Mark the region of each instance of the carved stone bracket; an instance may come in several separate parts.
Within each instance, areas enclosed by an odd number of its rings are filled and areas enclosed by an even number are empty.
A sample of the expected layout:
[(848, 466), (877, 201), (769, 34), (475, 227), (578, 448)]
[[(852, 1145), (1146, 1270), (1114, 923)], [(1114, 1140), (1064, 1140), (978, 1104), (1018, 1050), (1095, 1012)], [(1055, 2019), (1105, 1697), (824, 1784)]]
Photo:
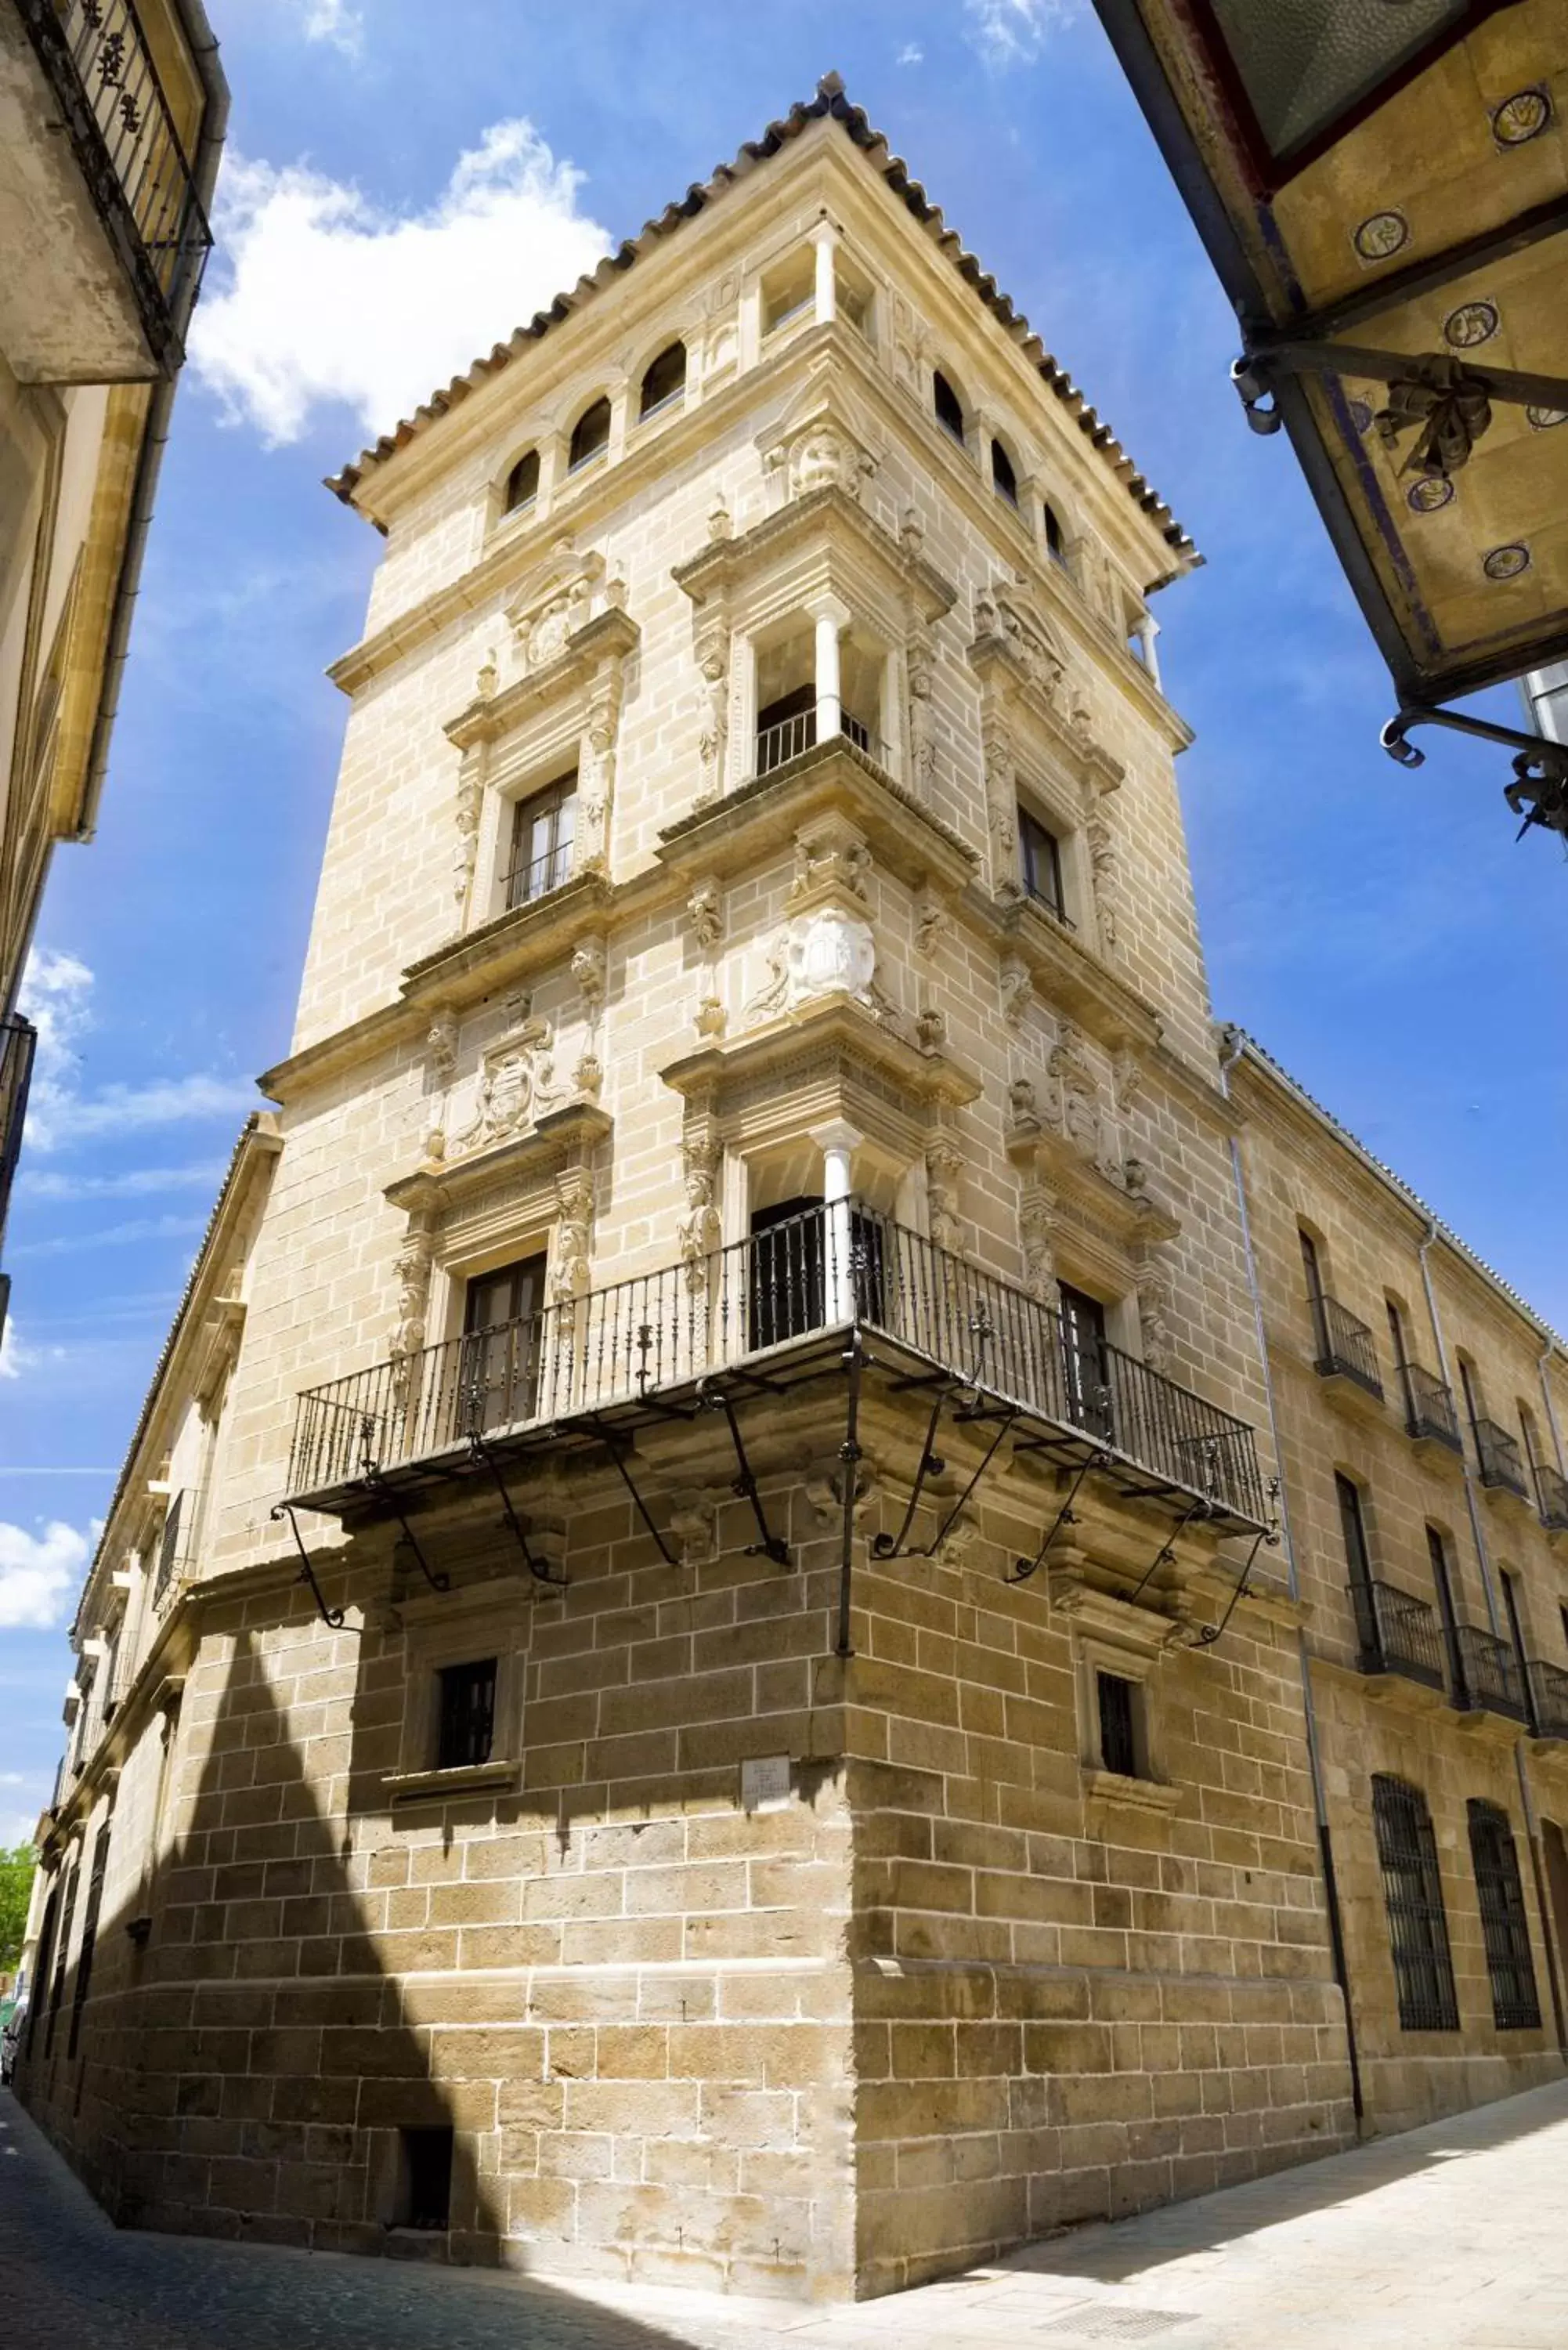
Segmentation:
[(591, 1284), (591, 1240), (594, 1197), (593, 1175), (584, 1164), (570, 1166), (556, 1178), (558, 1211), (550, 1287), (553, 1299), (556, 1304), (570, 1304), (586, 1295)]
[(961, 1243), (958, 1184), (966, 1161), (955, 1138), (944, 1132), (933, 1139), (925, 1154), (929, 1235), (934, 1245), (953, 1254), (959, 1252)]
[(982, 715), (1017, 724), (1026, 720), (1076, 779), (1101, 793), (1116, 788), (1126, 772), (1098, 742), (1083, 687), (1070, 685), (1066, 659), (1054, 627), (1029, 594), (1013, 581), (998, 581), (976, 595), (975, 634), (968, 650), (968, 660), (983, 685)]

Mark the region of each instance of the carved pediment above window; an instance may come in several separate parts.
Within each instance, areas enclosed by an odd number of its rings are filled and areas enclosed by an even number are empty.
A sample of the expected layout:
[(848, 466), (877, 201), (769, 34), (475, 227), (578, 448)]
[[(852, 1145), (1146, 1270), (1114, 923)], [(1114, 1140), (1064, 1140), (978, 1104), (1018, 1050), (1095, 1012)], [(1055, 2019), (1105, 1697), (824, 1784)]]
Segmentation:
[(1075, 1025), (1063, 1020), (1042, 1081), (1022, 1076), (1011, 1085), (1008, 1156), (1033, 1184), (1049, 1192), (1084, 1226), (1128, 1257), (1140, 1257), (1180, 1231), (1179, 1220), (1151, 1189), (1143, 1162), (1128, 1155), (1113, 1089), (1103, 1085)]
[(1082, 685), (1073, 677), (1063, 644), (1051, 621), (1021, 584), (1003, 579), (978, 592), (975, 601), (975, 634), (968, 650), (968, 660), (993, 702), (1019, 706), (1030, 714), (1047, 744), (1079, 781), (1103, 792), (1114, 789), (1123, 781), (1125, 771), (1100, 743)]
[(836, 593), (867, 619), (879, 619), (890, 636), (901, 635), (911, 622), (932, 624), (956, 603), (957, 590), (925, 556), (918, 534), (897, 536), (871, 515), (845, 482), (843, 452), (849, 441), (836, 442), (825, 424), (816, 434), (801, 440), (792, 459), (787, 434), (776, 442), (780, 477), (799, 483), (764, 519), (739, 536), (710, 536), (697, 553), (672, 567), (671, 577), (696, 606), (725, 610), (737, 626), (749, 627), (759, 614), (767, 617), (770, 592), (781, 608), (794, 608), (817, 593)]
[(774, 505), (834, 486), (857, 501), (864, 484), (877, 469), (878, 458), (872, 449), (872, 429), (839, 383), (824, 373), (810, 379), (780, 422), (759, 438), (757, 445)]
[(528, 576), (505, 610), (514, 642), (511, 679), (504, 687), (493, 655), (483, 666), (473, 700), (444, 730), (460, 751), (506, 736), (536, 703), (592, 681), (603, 681), (637, 645), (640, 632), (627, 610), (625, 581), (606, 576), (603, 558), (593, 552), (578, 553), (564, 539), (545, 564)]

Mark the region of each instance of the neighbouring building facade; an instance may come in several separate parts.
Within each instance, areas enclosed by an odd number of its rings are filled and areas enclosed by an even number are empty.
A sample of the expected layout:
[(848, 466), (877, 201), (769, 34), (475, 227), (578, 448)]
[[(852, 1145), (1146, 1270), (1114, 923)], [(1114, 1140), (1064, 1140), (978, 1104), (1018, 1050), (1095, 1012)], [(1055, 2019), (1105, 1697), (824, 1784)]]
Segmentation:
[[(890, 2291), (1054, 2227), (1202, 2190), (1558, 2072), (1563, 1714), (1561, 1347), (1208, 1003), (1173, 770), (1189, 735), (1160, 688), (1146, 599), (1197, 559), (1168, 512), (834, 78), (337, 481), (388, 540), (364, 640), (334, 669), (351, 711), (292, 1048), (242, 1139), (131, 1448), (78, 1613), (68, 1752), (45, 1832), (21, 2094), (117, 2217), (144, 2225), (819, 2296)], [(1439, 1617), (1426, 1525), (1442, 1536), (1452, 1607)]]
[[(0, 1241), (21, 1135), (35, 1041), (16, 998), (55, 842), (90, 839), (95, 826), (154, 490), (188, 324), (211, 240), (207, 220), (229, 102), (213, 38), (199, 0), (0, 0)], [(0, 1326), (5, 1322), (5, 1276), (0, 1273)]]

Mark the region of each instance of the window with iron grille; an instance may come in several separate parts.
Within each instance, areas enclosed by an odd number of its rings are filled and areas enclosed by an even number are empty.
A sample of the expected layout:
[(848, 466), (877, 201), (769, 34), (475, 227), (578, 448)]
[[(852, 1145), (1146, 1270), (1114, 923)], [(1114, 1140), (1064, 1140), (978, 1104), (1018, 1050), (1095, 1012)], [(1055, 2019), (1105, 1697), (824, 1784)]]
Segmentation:
[(1106, 1771), (1126, 1777), (1139, 1777), (1136, 1712), (1138, 1693), (1136, 1684), (1122, 1677), (1099, 1670), (1096, 1675), (1099, 1722), (1101, 1762)]
[(1382, 1876), (1402, 2028), (1415, 2030), (1458, 2030), (1459, 2015), (1437, 1851), (1427, 1801), (1418, 1790), (1393, 1777), (1375, 1773), (1372, 1780), (1374, 1827)]
[(439, 1705), (436, 1768), (453, 1769), (483, 1764), (490, 1760), (493, 1749), (497, 1660), (493, 1658), (445, 1667), (439, 1673)]
[(1512, 1832), (1505, 1812), (1483, 1801), (1472, 1798), (1467, 1804), (1469, 1833), (1495, 2021), (1498, 2029), (1538, 2029), (1541, 2015), (1520, 1872)]

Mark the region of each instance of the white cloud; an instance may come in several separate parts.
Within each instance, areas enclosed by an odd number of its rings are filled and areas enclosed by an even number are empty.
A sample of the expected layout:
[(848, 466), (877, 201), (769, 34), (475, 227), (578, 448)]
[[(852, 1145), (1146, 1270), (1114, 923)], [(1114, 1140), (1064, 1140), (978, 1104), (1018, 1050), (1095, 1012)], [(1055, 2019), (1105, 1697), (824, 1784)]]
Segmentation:
[(303, 0), (302, 30), (307, 40), (323, 42), (356, 57), (362, 51), (363, 22), (358, 11), (346, 0)]
[(60, 1620), (86, 1567), (89, 1548), (87, 1534), (62, 1521), (51, 1521), (39, 1537), (13, 1523), (0, 1521), (0, 1628), (49, 1629)]
[(987, 63), (999, 68), (1032, 62), (1040, 55), (1051, 32), (1074, 21), (1082, 15), (1082, 0), (963, 0), (972, 42)]
[(57, 1362), (64, 1358), (67, 1350), (60, 1346), (40, 1347), (26, 1343), (13, 1316), (8, 1318), (0, 1337), (0, 1380), (20, 1378), (47, 1360)]
[(221, 1162), (204, 1161), (180, 1166), (135, 1169), (107, 1175), (73, 1174), (53, 1170), (23, 1173), (17, 1190), (33, 1197), (71, 1200), (86, 1198), (156, 1196), (177, 1189), (211, 1187), (220, 1181), (225, 1170)]
[(916, 66), (923, 62), (923, 50), (919, 44), (911, 42), (904, 46), (898, 52), (896, 61), (899, 67)]
[(427, 211), (398, 214), (302, 162), (278, 168), (229, 154), (220, 183), (219, 234), (230, 265), (227, 286), (205, 292), (191, 338), (192, 364), (234, 420), (253, 422), (269, 446), (300, 438), (318, 402), (348, 402), (367, 432), (382, 432), (591, 267), (608, 246), (607, 233), (576, 208), (582, 175), (555, 156), (525, 118), (493, 123), (458, 161), (445, 190)]
[[(47, 1153), (94, 1137), (244, 1112), (257, 1107), (258, 1097), (253, 1081), (202, 1073), (151, 1080), (134, 1086), (116, 1083), (88, 1097), (79, 1089), (80, 1041), (92, 1027), (93, 972), (78, 957), (36, 948), (29, 956), (20, 994), (21, 1010), (37, 1025), (38, 1041), (26, 1128), (29, 1154)], [(29, 1189), (47, 1189), (47, 1180), (29, 1173), (25, 1179)], [(123, 1180), (128, 1192), (141, 1187)]]

